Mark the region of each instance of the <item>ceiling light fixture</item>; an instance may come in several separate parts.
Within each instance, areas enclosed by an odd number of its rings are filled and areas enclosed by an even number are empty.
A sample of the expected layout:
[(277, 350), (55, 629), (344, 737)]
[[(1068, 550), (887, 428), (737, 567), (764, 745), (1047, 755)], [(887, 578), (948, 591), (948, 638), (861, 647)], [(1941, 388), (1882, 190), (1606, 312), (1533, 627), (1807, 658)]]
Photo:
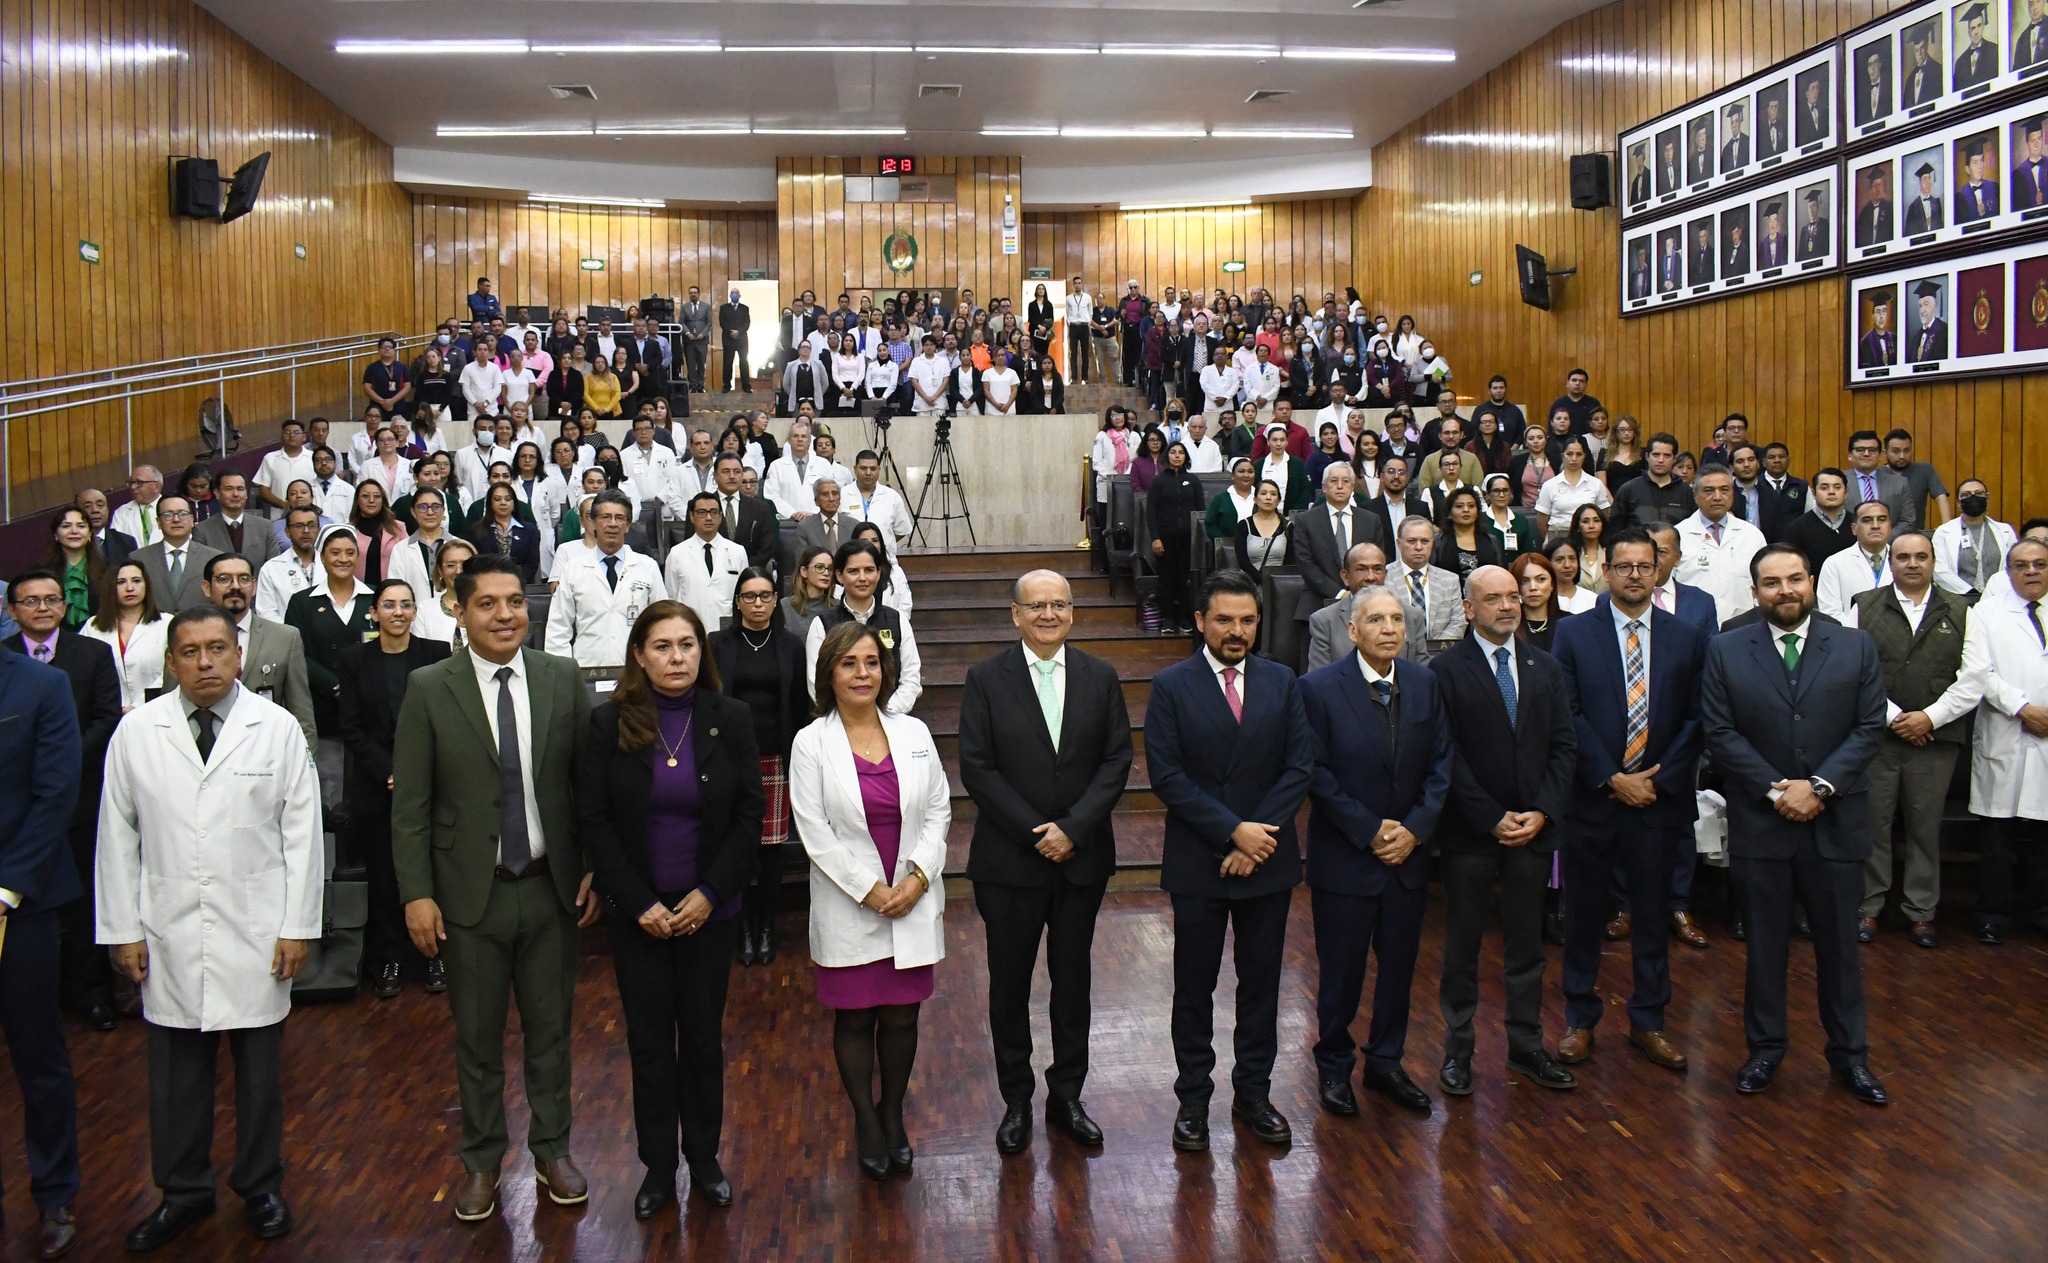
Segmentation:
[(1125, 211), (1193, 210), (1250, 207), (1251, 198), (1219, 199), (1183, 202), (1121, 203), (1119, 209)]
[(910, 54), (915, 50), (909, 45), (794, 46), (772, 45), (745, 45), (741, 46), (727, 46), (724, 51), (734, 53), (782, 53), (793, 54), (816, 53), (898, 54)]
[(1252, 129), (1218, 128), (1210, 132), (1211, 137), (1221, 139), (1353, 139), (1354, 133), (1349, 129), (1320, 129), (1298, 128)]
[(530, 203), (580, 204), (624, 207), (659, 208), (667, 206), (664, 199), (638, 198), (575, 194), (529, 193), (526, 200)]
[(1279, 49), (1272, 47), (1222, 46), (1192, 45), (1178, 46), (1128, 45), (1105, 45), (1101, 51), (1106, 55), (1155, 56), (1170, 57), (1231, 57), (1254, 58), (1279, 56)]
[(1057, 127), (1024, 127), (983, 127), (980, 132), (981, 136), (998, 137), (1058, 137), (1061, 130)]
[(627, 54), (644, 53), (711, 53), (723, 51), (722, 45), (716, 42), (678, 43), (588, 43), (532, 44), (529, 49), (535, 53), (573, 54), (594, 53), (598, 54), (619, 53)]
[(1058, 56), (1069, 55), (1099, 55), (1102, 50), (1095, 47), (1060, 46), (936, 46), (918, 45), (915, 51), (928, 54), (977, 54)]
[(596, 129), (596, 135), (621, 136), (657, 136), (676, 137), (699, 136), (741, 136), (750, 134), (752, 130), (748, 125), (707, 125), (663, 126), (630, 126), (600, 127)]
[(342, 40), (334, 45), (335, 52), (344, 55), (491, 55), (524, 54), (529, 51), (528, 43), (520, 40)]
[(1204, 128), (1128, 128), (1089, 126), (1062, 126), (1058, 134), (1064, 138), (1101, 139), (1115, 139), (1204, 138), (1208, 134)]
[(1380, 48), (1303, 48), (1284, 50), (1280, 56), (1287, 59), (1314, 60), (1423, 62), (1448, 63), (1457, 60), (1453, 50)]
[(900, 127), (855, 127), (833, 128), (777, 127), (754, 126), (751, 130), (756, 135), (827, 136), (901, 136), (907, 134), (907, 129)]
[(592, 127), (545, 126), (522, 128), (471, 126), (450, 126), (442, 125), (435, 130), (438, 137), (536, 137), (559, 136), (587, 136), (593, 134)]

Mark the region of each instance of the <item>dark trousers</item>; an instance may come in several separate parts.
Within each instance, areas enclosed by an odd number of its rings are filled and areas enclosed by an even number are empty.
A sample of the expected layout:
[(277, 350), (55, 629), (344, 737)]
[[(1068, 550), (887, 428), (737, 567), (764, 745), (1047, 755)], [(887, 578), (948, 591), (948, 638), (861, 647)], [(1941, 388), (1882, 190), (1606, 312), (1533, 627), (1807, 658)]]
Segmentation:
[(736, 339), (727, 336), (724, 345), (724, 371), (725, 387), (727, 391), (748, 389), (750, 381), (747, 342), (744, 337)]
[(349, 821), (357, 850), (363, 861), (369, 889), (368, 922), (365, 946), (365, 964), (369, 969), (391, 961), (404, 965), (421, 959), (406, 930), (392, 850), (389, 792), (363, 793), (359, 784), (353, 797)]
[[(2001, 927), (2016, 916), (2048, 929), (2048, 823), (2021, 818), (1985, 818), (1980, 818), (1982, 843), (1979, 862), (1978, 921)], [(2024, 867), (2024, 876), (2015, 870)]]
[(1363, 1048), (1367, 1071), (1383, 1073), (1399, 1069), (1409, 1022), (1411, 988), (1427, 897), (1426, 887), (1411, 889), (1391, 877), (1377, 896), (1345, 895), (1319, 889), (1310, 891), (1319, 971), (1316, 1003), (1319, 1035), (1313, 1050), (1321, 1079), (1348, 1080), (1355, 1059), (1350, 1030), (1361, 1000), (1369, 951), (1378, 961), (1368, 1038)]
[(1126, 386), (1135, 385), (1142, 355), (1142, 341), (1137, 324), (1124, 324), (1123, 329), (1123, 353), (1121, 365), (1122, 383)]
[(235, 1160), (229, 1176), (230, 1187), (245, 1199), (281, 1191), (284, 1170), (281, 1154), (284, 1112), (281, 1082), (283, 1023), (217, 1032), (146, 1024), (152, 1176), (167, 1203), (209, 1208), (215, 1203), (211, 1149), (213, 1139), (218, 1050), (224, 1032), (235, 1063)]
[(97, 835), (96, 822), (71, 832), (70, 844), (83, 889), (81, 897), (56, 910), (61, 940), (62, 993), (65, 1000), (81, 1010), (96, 1004), (111, 1005), (114, 979), (108, 949), (95, 942), (95, 855)]
[(6, 927), (5, 947), (0, 949), (0, 1032), (4, 1032), (22, 1100), (21, 1110), (33, 1199), (39, 1210), (46, 1212), (72, 1203), (80, 1187), (75, 1083), (64, 1037), (59, 1004), (60, 910), (12, 912), (0, 924)]
[(1167, 524), (1161, 535), (1164, 553), (1150, 558), (1158, 577), (1158, 597), (1162, 621), (1170, 625), (1192, 627), (1194, 622), (1190, 589), (1191, 557), (1186, 531), (1177, 524)]
[(1085, 384), (1088, 379), (1088, 363), (1090, 348), (1090, 329), (1088, 324), (1084, 323), (1076, 326), (1070, 326), (1067, 331), (1068, 361), (1068, 384)]
[(1444, 1056), (1470, 1058), (1475, 1049), (1474, 1016), (1478, 1005), (1480, 948), (1497, 881), (1501, 913), (1508, 1049), (1511, 1056), (1527, 1055), (1542, 1048), (1540, 1012), (1546, 959), (1540, 932), (1552, 854), (1524, 847), (1497, 847), (1486, 854), (1444, 850), (1439, 865), (1445, 900), (1445, 944), (1439, 1002), (1447, 1027)]
[(511, 881), (494, 881), (483, 918), (471, 927), (448, 924), (440, 950), (446, 960), (461, 1113), (460, 1156), (468, 1172), (496, 1171), (509, 1141), (504, 1107), (505, 1047), (509, 1001), (517, 995), (524, 1060), (523, 1079), (530, 1110), (528, 1146), (537, 1163), (568, 1155), (572, 1115), (570, 1048), (574, 984), (578, 965), (579, 933), (549, 877), (542, 873)]
[(1646, 900), (1640, 909), (1634, 906), (1629, 875), (1624, 867), (1617, 865), (1612, 872), (1614, 891), (1613, 905), (1616, 910), (1660, 920), (1667, 913), (1689, 912), (1691, 893), (1697, 867), (1698, 857), (1696, 840), (1688, 835), (1674, 848), (1668, 883), (1668, 908), (1660, 910), (1655, 899)]
[(690, 391), (703, 393), (708, 353), (708, 337), (701, 341), (686, 337), (681, 340), (685, 359), (687, 381)]
[(1747, 918), (1747, 959), (1744, 1000), (1745, 1031), (1750, 1055), (1780, 1062), (1787, 1051), (1787, 973), (1794, 892), (1810, 915), (1820, 1015), (1827, 1038), (1825, 1053), (1831, 1067), (1838, 1069), (1866, 1063), (1865, 1002), (1856, 932), (1857, 911), (1863, 892), (1863, 863), (1822, 858), (1810, 837), (1789, 861), (1732, 857), (1732, 874), (1743, 894)]
[(1143, 374), (1147, 405), (1153, 412), (1163, 414), (1165, 403), (1165, 394), (1162, 370), (1146, 369)]
[[(737, 917), (708, 921), (696, 933), (663, 940), (648, 935), (636, 922), (613, 916), (609, 933), (632, 1071), (634, 1121), (640, 1160), (651, 1171), (675, 1171), (679, 1157), (693, 1165), (717, 1158), (722, 1128), (724, 1060), (722, 1030), (729, 978), (741, 923)], [(662, 902), (672, 907), (681, 902), (684, 892), (663, 893)]]
[(983, 922), (987, 947), (989, 1027), (1001, 1095), (1007, 1104), (1029, 1103), (1034, 1093), (1030, 1007), (1033, 976), (1043, 937), (1050, 990), (1049, 1015), (1053, 1057), (1045, 1075), (1048, 1095), (1054, 1100), (1077, 1100), (1087, 1076), (1092, 980), (1091, 960), (1093, 933), (1108, 879), (1077, 885), (1057, 876), (1041, 886), (1012, 886), (978, 881), (974, 887), (976, 906)]
[(1242, 899), (1173, 895), (1174, 939), (1171, 1032), (1178, 1071), (1174, 1090), (1183, 1108), (1205, 1109), (1213, 1094), (1213, 1073), (1216, 1062), (1213, 1040), (1214, 993), (1220, 973), (1226, 929), (1235, 930), (1233, 961), (1237, 980), (1232, 1087), (1238, 1100), (1257, 1101), (1269, 1098), (1272, 1068), (1277, 1054), (1278, 992), (1291, 890)]
[[(1633, 890), (1661, 890), (1671, 874), (1671, 848), (1694, 845), (1689, 831), (1630, 826), (1575, 825), (1564, 842), (1564, 890), (1565, 936), (1562, 971), (1568, 1028), (1593, 1030), (1604, 1008), (1596, 990), (1604, 928), (1611, 905), (1611, 874), (1617, 866), (1626, 870)], [(1671, 996), (1668, 931), (1660, 914), (1635, 914), (1632, 925), (1633, 992), (1628, 1006), (1632, 1029), (1661, 1030)]]

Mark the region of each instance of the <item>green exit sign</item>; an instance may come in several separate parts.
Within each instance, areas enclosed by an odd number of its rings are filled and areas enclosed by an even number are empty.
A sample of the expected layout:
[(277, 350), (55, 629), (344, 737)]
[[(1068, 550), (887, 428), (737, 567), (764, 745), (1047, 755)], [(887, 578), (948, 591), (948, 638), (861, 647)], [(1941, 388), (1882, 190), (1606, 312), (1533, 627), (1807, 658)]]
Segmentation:
[(1232, 260), (1222, 263), (1222, 271), (1227, 274), (1243, 273), (1246, 269), (1246, 264), (1244, 260)]
[(78, 247), (78, 252), (81, 260), (92, 265), (99, 265), (102, 260), (102, 252), (99, 244), (91, 241), (80, 239)]
[(606, 261), (601, 258), (582, 258), (579, 262), (580, 269), (589, 272), (599, 272), (606, 270)]
[(1033, 280), (1051, 280), (1051, 269), (1046, 267), (1033, 267), (1026, 270), (1026, 279)]

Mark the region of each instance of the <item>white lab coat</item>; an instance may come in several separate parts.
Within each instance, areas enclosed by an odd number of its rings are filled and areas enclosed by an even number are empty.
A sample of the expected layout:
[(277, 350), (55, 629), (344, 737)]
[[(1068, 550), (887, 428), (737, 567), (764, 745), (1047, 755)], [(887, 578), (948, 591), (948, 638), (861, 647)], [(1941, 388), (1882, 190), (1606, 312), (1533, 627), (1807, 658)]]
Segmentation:
[[(885, 872), (868, 827), (858, 777), (844, 726), (836, 711), (797, 732), (789, 761), (789, 795), (794, 820), (811, 864), (810, 950), (813, 961), (823, 967), (844, 967), (892, 958), (899, 969), (934, 964), (945, 956), (942, 872), (951, 817), (949, 785), (935, 743), (924, 722), (905, 715), (881, 715), (896, 773), (902, 818), (900, 847), (894, 872)], [(859, 905), (877, 882), (892, 886), (909, 874), (914, 862), (934, 885), (904, 916), (892, 920)]]
[(163, 679), (166, 653), (166, 636), (170, 615), (160, 614), (157, 619), (136, 624), (124, 650), (116, 630), (101, 631), (91, 620), (77, 628), (80, 634), (107, 643), (115, 658), (121, 677), (122, 708), (124, 712), (142, 705), (147, 697), (147, 690), (159, 687)]
[(843, 512), (854, 514), (857, 521), (871, 522), (882, 528), (885, 539), (887, 556), (893, 563), (900, 542), (910, 535), (914, 526), (913, 515), (903, 495), (896, 489), (878, 481), (872, 493), (862, 493), (856, 480), (841, 484)]
[(1681, 547), (1681, 560), (1672, 575), (1677, 581), (1701, 588), (1716, 600), (1716, 620), (1724, 623), (1751, 610), (1756, 604), (1749, 572), (1750, 559), (1767, 545), (1761, 530), (1731, 514), (1724, 517), (1722, 543), (1713, 544), (1703, 517), (1696, 512), (1675, 525)]
[(258, 572), (254, 611), (258, 617), (275, 622), (283, 622), (285, 609), (292, 596), (323, 581), (324, 570), (317, 555), (304, 565), (299, 562), (296, 552), (287, 545), (286, 549), (263, 563)]
[[(1958, 516), (1936, 527), (1931, 532), (1932, 549), (1935, 557), (1935, 582), (1948, 591), (1957, 595), (1968, 594), (1972, 585), (1959, 573), (1958, 562), (1964, 524)], [(1987, 517), (1986, 522), (2001, 560), (2017, 541), (2017, 533), (2011, 525)], [(1995, 565), (1994, 574), (2001, 568)]]
[(553, 593), (545, 636), (545, 652), (575, 659), (583, 667), (623, 667), (633, 622), (647, 606), (668, 596), (660, 568), (653, 559), (626, 546), (620, 549), (621, 565), (616, 589), (608, 586), (597, 549), (563, 562), (559, 559), (552, 581), (557, 585)]
[(830, 477), (839, 482), (842, 490), (852, 483), (851, 474), (836, 463), (819, 457), (814, 450), (803, 459), (803, 470), (799, 476), (796, 458), (788, 452), (770, 465), (762, 489), (762, 494), (771, 501), (782, 518), (817, 512), (813, 488), (819, 479)]
[(709, 542), (713, 550), (713, 563), (710, 573), (705, 569), (702, 539), (694, 535), (672, 546), (663, 571), (668, 595), (696, 612), (705, 625), (706, 633), (718, 631), (730, 615), (740, 574), (749, 564), (745, 547), (722, 536), (713, 536)]
[(1861, 544), (1857, 542), (1827, 558), (1822, 564), (1816, 584), (1815, 608), (1839, 621), (1854, 625), (1851, 603), (1857, 595), (1892, 582), (1888, 548), (1875, 577)]
[(1969, 614), (1961, 671), (1983, 689), (1975, 725), (1971, 767), (1970, 812), (1981, 817), (2048, 821), (2048, 740), (2028, 734), (2016, 714), (2022, 705), (2048, 706), (2048, 658), (2027, 617), (2025, 605), (2009, 587), (1984, 596)]
[(97, 858), (97, 943), (146, 943), (150, 965), (140, 991), (150, 1021), (161, 1026), (212, 1031), (268, 1026), (283, 1020), (290, 1008), (291, 982), (271, 976), (278, 939), (316, 940), (322, 933), (323, 865), (319, 785), (303, 731), (291, 713), (239, 685), (209, 760), (202, 763), (177, 691), (164, 695), (123, 718), (110, 742), (102, 797)]

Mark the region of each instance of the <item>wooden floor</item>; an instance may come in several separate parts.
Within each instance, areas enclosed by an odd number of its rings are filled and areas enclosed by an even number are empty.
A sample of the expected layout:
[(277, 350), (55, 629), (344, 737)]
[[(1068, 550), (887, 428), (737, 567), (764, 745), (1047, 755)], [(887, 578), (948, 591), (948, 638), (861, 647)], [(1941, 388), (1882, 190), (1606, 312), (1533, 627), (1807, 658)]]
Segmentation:
[[(1827, 1084), (1805, 946), (1794, 947), (1794, 1051), (1769, 1095), (1739, 1099), (1741, 947), (1720, 934), (1708, 952), (1675, 948), (1672, 1031), (1694, 1060), (1688, 1077), (1653, 1068), (1627, 1048), (1617, 1000), (1577, 1092), (1554, 1095), (1504, 1074), (1496, 939), (1489, 944), (1475, 1095), (1412, 1118), (1373, 1096), (1354, 1120), (1319, 1114), (1309, 1056), (1315, 979), (1305, 893), (1297, 896), (1289, 943), (1275, 1099), (1297, 1132), (1285, 1153), (1233, 1134), (1227, 1120), (1229, 1046), (1223, 1037), (1212, 1153), (1185, 1157), (1171, 1151), (1170, 917), (1157, 890), (1111, 893), (1096, 941), (1094, 1064), (1086, 1099), (1109, 1141), (1092, 1156), (1038, 1129), (1029, 1152), (1004, 1160), (990, 1140), (999, 1109), (986, 1041), (979, 927), (964, 891), (949, 900), (949, 952), (927, 1011), (909, 1113), (917, 1173), (878, 1188), (855, 1172), (850, 1125), (803, 951), (736, 975), (727, 1028), (730, 1060), (725, 1159), (739, 1202), (723, 1213), (691, 1201), (644, 1225), (630, 1211), (637, 1180), (623, 1033), (609, 964), (593, 930), (578, 998), (576, 1155), (594, 1187), (586, 1208), (536, 1207), (529, 1158), (518, 1150), (507, 1164), (503, 1217), (475, 1227), (451, 1219), (456, 1113), (446, 1005), (412, 987), (398, 1000), (300, 1008), (287, 1027), (287, 1193), (299, 1218), (294, 1236), (263, 1247), (250, 1238), (225, 1183), (231, 1128), (221, 1123), (222, 1204), (215, 1217), (160, 1254), (172, 1260), (762, 1259), (1287, 1260), (2042, 1259), (2048, 1227), (2041, 1138), (2048, 1135), (2047, 950), (2032, 936), (1996, 950), (1976, 946), (1955, 920), (1940, 951), (1921, 951), (1894, 933), (1865, 951), (1874, 1067), (1895, 1095), (1890, 1110), (1866, 1109)], [(150, 1208), (142, 1026), (130, 1021), (110, 1036), (70, 1029), (81, 1094), (85, 1234), (75, 1258), (113, 1259), (126, 1228)], [(0, 1088), (0, 1159), (6, 1175), (6, 1258), (31, 1258), (33, 1223), (11, 1082)], [(1433, 907), (1419, 973), (1407, 1067), (1433, 1093), (1442, 1028), (1435, 1001), (1441, 921)], [(1609, 946), (1603, 981), (1611, 994), (1626, 978), (1625, 946)], [(1554, 948), (1545, 1026), (1554, 1042), (1559, 1012)]]

